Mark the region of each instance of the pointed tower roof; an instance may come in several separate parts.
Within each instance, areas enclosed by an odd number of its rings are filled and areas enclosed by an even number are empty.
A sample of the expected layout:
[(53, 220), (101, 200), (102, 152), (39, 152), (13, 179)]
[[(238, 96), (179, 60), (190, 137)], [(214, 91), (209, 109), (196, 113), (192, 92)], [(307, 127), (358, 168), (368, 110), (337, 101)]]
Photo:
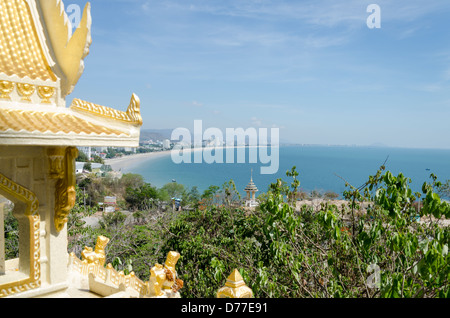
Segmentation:
[(237, 269), (234, 269), (234, 270), (227, 279), (227, 281), (225, 285), (229, 287), (236, 288), (245, 285), (243, 278)]
[(251, 173), (251, 179), (249, 183), (244, 190), (247, 191), (253, 191), (257, 192), (258, 190), (258, 189), (254, 183), (253, 184), (252, 174), (252, 170)]
[(70, 107), (66, 109), (66, 98), (73, 90), (84, 70), (84, 58), (88, 55), (91, 42), (91, 26), (90, 3), (86, 4), (79, 26), (72, 35), (72, 26), (64, 10), (64, 3), (60, 0), (0, 0), (0, 145), (98, 146), (138, 147), (139, 143), (140, 128), (142, 124), (139, 99), (134, 93), (126, 112), (88, 102), (75, 98)]
[(247, 286), (238, 270), (234, 268), (234, 270), (231, 274), (227, 279), (225, 286), (219, 289), (216, 295), (217, 298), (253, 298), (253, 291)]

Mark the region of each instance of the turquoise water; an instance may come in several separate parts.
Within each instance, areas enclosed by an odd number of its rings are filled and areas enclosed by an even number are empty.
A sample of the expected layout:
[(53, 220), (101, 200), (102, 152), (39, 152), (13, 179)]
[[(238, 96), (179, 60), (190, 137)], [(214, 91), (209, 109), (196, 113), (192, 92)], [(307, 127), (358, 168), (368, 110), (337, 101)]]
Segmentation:
[[(420, 191), (424, 181), (430, 181), (429, 177), (430, 173), (436, 174), (439, 180), (444, 181), (450, 178), (450, 150), (425, 149), (384, 148), (323, 146), (287, 146), (279, 148), (279, 169), (277, 173), (268, 175), (260, 174), (261, 164), (240, 163), (230, 164), (185, 163), (177, 164), (173, 163), (170, 155), (148, 160), (123, 171), (141, 174), (145, 180), (155, 186), (160, 187), (174, 179), (179, 183), (189, 187), (196, 186), (202, 192), (211, 185), (220, 185), (232, 178), (241, 193), (250, 180), (251, 169), (253, 169), (253, 180), (261, 192), (265, 192), (270, 184), (281, 178), (286, 181), (290, 180), (286, 175), (286, 171), (296, 166), (299, 173), (300, 188), (306, 191), (316, 190), (323, 191), (332, 191), (341, 195), (345, 189), (345, 183), (338, 175), (357, 187), (368, 181), (368, 176), (374, 174), (387, 158), (386, 168), (396, 175), (401, 172), (412, 180), (411, 188), (415, 191)], [(248, 162), (248, 149), (247, 151), (246, 162)]]

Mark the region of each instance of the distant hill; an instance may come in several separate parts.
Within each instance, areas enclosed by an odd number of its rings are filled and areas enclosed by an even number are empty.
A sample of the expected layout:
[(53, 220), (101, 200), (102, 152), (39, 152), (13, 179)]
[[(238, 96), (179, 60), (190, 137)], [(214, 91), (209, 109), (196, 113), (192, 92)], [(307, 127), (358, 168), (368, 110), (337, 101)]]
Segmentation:
[[(171, 140), (171, 135), (173, 131), (173, 129), (141, 129), (140, 138), (140, 142), (142, 142), (148, 140), (152, 140), (154, 141), (159, 140), (161, 141), (167, 139)], [(290, 141), (282, 139), (278, 142), (282, 145), (294, 145), (297, 144)], [(270, 134), (268, 137), (270, 142)], [(192, 137), (193, 136), (193, 132), (191, 132)], [(224, 136), (225, 138), (225, 132), (223, 132)]]
[(150, 139), (155, 141), (158, 140), (170, 139), (173, 129), (142, 129), (140, 135), (140, 142), (142, 142)]

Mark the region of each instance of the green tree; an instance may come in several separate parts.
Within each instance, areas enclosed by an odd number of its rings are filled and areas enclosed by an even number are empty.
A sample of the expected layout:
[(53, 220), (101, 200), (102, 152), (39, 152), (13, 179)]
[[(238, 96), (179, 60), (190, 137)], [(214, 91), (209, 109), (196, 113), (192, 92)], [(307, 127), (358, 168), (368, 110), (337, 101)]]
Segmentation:
[(125, 173), (127, 174), (123, 174), (120, 180), (121, 187), (125, 189), (129, 187), (134, 189), (143, 186), (145, 183), (144, 179), (142, 175), (130, 173)]
[(186, 190), (183, 184), (181, 184), (174, 182), (173, 182), (165, 184), (162, 188), (162, 190), (165, 190), (171, 199), (175, 197), (178, 198), (183, 198), (181, 197), (185, 196)]
[(77, 162), (87, 162), (91, 159), (87, 157), (87, 156), (83, 151), (79, 151), (78, 153), (78, 157), (76, 159)]
[(97, 163), (104, 164), (104, 160), (99, 156), (98, 155), (94, 155), (93, 160), (94, 163)]
[(83, 166), (83, 170), (90, 171), (92, 171), (91, 163), (90, 162), (86, 162)]
[(197, 208), (199, 203), (201, 199), (201, 195), (198, 189), (198, 187), (194, 186), (188, 191), (186, 191), (182, 199), (184, 205), (189, 205), (195, 208)]
[(436, 193), (437, 193), (443, 198), (450, 199), (450, 180), (446, 180), (445, 182), (436, 186)]
[[(239, 268), (245, 280), (258, 297), (448, 297), (450, 289), (449, 279), (450, 275), (448, 247), (450, 236), (448, 228), (437, 225), (437, 219), (449, 216), (450, 207), (433, 190), (437, 183), (424, 184), (421, 217), (435, 217), (428, 222), (417, 222), (417, 213), (412, 203), (422, 196), (409, 188), (410, 180), (401, 174), (394, 176), (382, 167), (368, 182), (357, 188), (347, 184), (348, 190), (343, 193), (348, 202), (347, 208), (324, 204), (317, 214), (309, 208), (303, 208), (299, 214), (280, 191), (280, 182), (275, 183), (257, 210), (248, 215), (237, 209), (220, 208), (211, 206), (203, 211), (195, 211), (182, 215), (170, 223), (168, 239), (163, 249), (175, 249), (183, 255), (179, 267), (184, 280), (192, 283), (182, 291), (184, 297), (214, 297), (214, 293), (226, 277), (233, 268)], [(371, 274), (375, 275), (375, 284), (371, 284)], [(370, 202), (369, 207), (363, 210), (364, 202)], [(348, 209), (353, 211), (352, 217), (348, 219)], [(380, 268), (377, 272), (370, 272), (370, 268)], [(290, 188), (295, 191), (295, 178)]]
[[(448, 298), (450, 294), (450, 260), (448, 250), (450, 242), (450, 230), (441, 223), (450, 217), (450, 206), (435, 193), (440, 184), (435, 176), (431, 174), (431, 181), (423, 184), (422, 193), (413, 193), (410, 187), (411, 180), (402, 174), (394, 175), (382, 166), (367, 182), (357, 187), (347, 183), (343, 195), (348, 204), (340, 207), (325, 202), (318, 213), (307, 206), (297, 211), (288, 199), (296, 189), (295, 169), (290, 171), (292, 180), (289, 186), (281, 179), (272, 184), (266, 194), (260, 197), (260, 207), (251, 211), (245, 211), (238, 207), (223, 205), (223, 201), (183, 213), (166, 212), (155, 220), (144, 224), (125, 224), (124, 215), (116, 214), (105, 217), (102, 228), (93, 232), (76, 233), (74, 240), (95, 246), (95, 235), (101, 233), (111, 238), (108, 248), (107, 261), (112, 262), (117, 256), (116, 267), (125, 269), (131, 267), (141, 279), (148, 279), (149, 269), (155, 262), (162, 263), (169, 250), (176, 250), (182, 255), (177, 265), (177, 272), (186, 283), (181, 292), (183, 297), (213, 297), (234, 268), (238, 268), (245, 281), (254, 292), (256, 297), (293, 298), (305, 297), (336, 298), (409, 297), (437, 297)], [(202, 194), (202, 200), (220, 197), (223, 189), (212, 186)], [(419, 199), (422, 208), (418, 211), (415, 205)], [(142, 217), (150, 215), (151, 211), (141, 213)]]
[(156, 188), (147, 183), (144, 184), (144, 185), (138, 188), (134, 189), (129, 186), (126, 190), (125, 199), (127, 203), (130, 210), (149, 210), (156, 205), (156, 201), (158, 197), (158, 193)]
[(0, 210), (0, 213), (4, 213), (4, 221), (5, 255), (6, 260), (10, 259), (19, 258), (19, 228), (18, 221), (15, 217), (13, 213), (14, 209), (14, 204), (6, 204), (3, 211)]
[(83, 218), (90, 216), (97, 212), (97, 208), (88, 206), (84, 204), (87, 198), (87, 194), (85, 194), (77, 185), (76, 190), (76, 202), (74, 207), (69, 214), (68, 217), (67, 229), (68, 233), (68, 248), (69, 252), (74, 252), (80, 259), (81, 255), (81, 252), (85, 246), (94, 246), (96, 237), (92, 228), (86, 225), (86, 223)]

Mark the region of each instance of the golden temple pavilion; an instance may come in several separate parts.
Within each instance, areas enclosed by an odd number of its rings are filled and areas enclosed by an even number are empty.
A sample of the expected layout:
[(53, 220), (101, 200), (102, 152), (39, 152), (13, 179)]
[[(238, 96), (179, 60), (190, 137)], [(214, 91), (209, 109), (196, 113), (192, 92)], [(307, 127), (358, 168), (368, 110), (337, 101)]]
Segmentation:
[(0, 232), (0, 297), (36, 297), (66, 291), (69, 287), (70, 258), (67, 252), (67, 217), (75, 202), (75, 159), (77, 155), (77, 146), (108, 146), (137, 147), (142, 123), (139, 98), (133, 94), (126, 113), (75, 98), (68, 108), (65, 100), (73, 90), (84, 70), (84, 58), (88, 55), (91, 42), (91, 26), (90, 3), (85, 6), (80, 24), (72, 35), (72, 27), (61, 0), (0, 0), (0, 197), (15, 204), (13, 213), (19, 224), (19, 259), (4, 260), (3, 209), (0, 203)]
[[(111, 264), (105, 264), (106, 256), (105, 249), (110, 239), (99, 235), (95, 247), (85, 247), (81, 254), (81, 259), (68, 251), (67, 223), (69, 214), (75, 203), (76, 195), (75, 160), (79, 146), (108, 147), (138, 147), (142, 121), (139, 98), (133, 93), (127, 111), (121, 111), (76, 98), (67, 106), (67, 100), (84, 71), (84, 59), (88, 55), (91, 42), (91, 24), (90, 3), (85, 6), (79, 25), (74, 32), (61, 0), (0, 0), (0, 275), (0, 298), (67, 297), (79, 298), (94, 297), (127, 298), (178, 298), (183, 282), (177, 278), (176, 264), (180, 256), (178, 252), (169, 252), (165, 264), (157, 264), (149, 269), (150, 277), (148, 282), (141, 281), (133, 272), (128, 275), (115, 271)], [(4, 207), (7, 203), (13, 205), (13, 215), (18, 223), (19, 258), (5, 260)], [(235, 273), (228, 280), (222, 295), (229, 298), (238, 295), (249, 295), (240, 276)]]

